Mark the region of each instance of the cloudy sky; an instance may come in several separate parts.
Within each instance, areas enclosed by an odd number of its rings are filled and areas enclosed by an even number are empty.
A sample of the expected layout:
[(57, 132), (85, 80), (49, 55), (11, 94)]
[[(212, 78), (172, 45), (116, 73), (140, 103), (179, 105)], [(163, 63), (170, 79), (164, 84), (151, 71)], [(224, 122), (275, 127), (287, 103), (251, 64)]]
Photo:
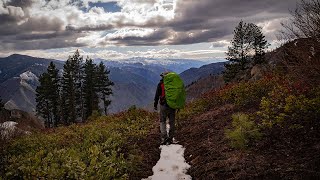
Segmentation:
[(224, 58), (227, 45), (232, 38), (233, 29), (242, 18), (245, 22), (254, 22), (262, 28), (269, 42), (276, 46), (276, 34), (281, 27), (280, 23), (290, 17), (289, 10), (294, 10), (298, 1), (294, 0), (82, 0), (0, 0), (0, 56), (7, 56), (14, 53), (25, 54), (40, 57), (46, 57), (64, 60), (77, 49), (80, 49), (83, 55), (88, 55), (94, 58), (115, 59), (121, 59), (134, 57), (176, 58), (207, 59)]

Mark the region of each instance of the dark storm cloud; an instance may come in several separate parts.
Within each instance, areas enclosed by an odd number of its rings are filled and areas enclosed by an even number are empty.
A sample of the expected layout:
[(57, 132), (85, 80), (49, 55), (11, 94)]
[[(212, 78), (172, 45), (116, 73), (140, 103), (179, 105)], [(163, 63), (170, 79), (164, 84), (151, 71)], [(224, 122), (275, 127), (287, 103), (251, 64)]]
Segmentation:
[[(56, 31), (60, 31), (64, 29), (64, 25), (63, 21), (58, 18), (38, 17), (27, 18), (22, 24), (17, 24), (17, 22), (15, 22), (0, 24), (0, 36), (15, 35), (23, 34), (34, 31), (39, 32)], [(0, 19), (1, 21), (1, 17), (0, 15)]]
[(46, 49), (60, 48), (69, 47), (80, 47), (85, 46), (85, 44), (79, 43), (78, 43), (74, 40), (81, 36), (77, 35), (65, 33), (59, 34), (61, 33), (53, 33), (49, 34), (25, 34), (14, 37), (6, 37), (0, 40), (1, 45), (0, 48), (0, 52), (1, 50), (5, 51), (13, 49), (16, 50), (27, 50)]
[[(274, 39), (273, 33), (280, 28), (280, 19), (289, 17), (289, 10), (294, 10), (297, 3), (296, 0), (225, 0), (179, 0), (177, 2), (174, 19), (168, 22), (161, 19), (157, 20), (158, 19), (147, 21), (142, 25), (134, 25), (138, 27), (159, 28), (162, 33), (162, 36), (156, 36), (157, 40), (154, 40), (155, 33), (145, 37), (129, 37), (114, 39), (110, 39), (124, 45), (152, 45), (164, 43), (172, 45), (191, 44), (205, 42), (213, 42), (231, 38), (235, 27), (242, 19), (246, 22), (259, 23), (276, 21), (276, 23), (269, 27), (267, 37), (270, 40)], [(173, 38), (172, 37), (173, 32), (175, 32)], [(126, 26), (128, 24), (120, 26)], [(121, 24), (120, 22), (117, 26)]]
[[(11, 0), (1, 7), (6, 10), (0, 13), (0, 49), (46, 49), (73, 46), (86, 46), (75, 42), (77, 38), (86, 36), (93, 31), (99, 31), (118, 30), (122, 28), (142, 28), (157, 29), (152, 33), (142, 37), (138, 35), (127, 34), (121, 37), (107, 36), (103, 42), (99, 41), (101, 45), (115, 44), (116, 45), (136, 46), (157, 45), (168, 44), (172, 45), (191, 44), (205, 42), (214, 42), (222, 40), (230, 40), (234, 28), (241, 19), (247, 22), (259, 23), (266, 22), (277, 22), (268, 26), (268, 38), (272, 39), (272, 34), (274, 30), (279, 28), (280, 23), (279, 19), (289, 17), (289, 10), (294, 10), (297, 2), (296, 0), (176, 0), (175, 18), (171, 20), (162, 14), (149, 16), (153, 18), (142, 19), (144, 16), (133, 18), (127, 14), (120, 12), (113, 15), (110, 20), (100, 21), (99, 17), (110, 17), (98, 14), (103, 12), (90, 12), (83, 12), (79, 6), (82, 6), (81, 1), (71, 0), (63, 0), (70, 8), (52, 16), (48, 13), (40, 13), (35, 16), (31, 16), (30, 13), (38, 9), (33, 9), (33, 3), (39, 3), (34, 0)], [(155, 0), (129, 0), (118, 2), (119, 7), (127, 2), (126, 10), (128, 11), (128, 2), (140, 3), (152, 6)], [(56, 1), (51, 7), (59, 7), (59, 1)]]
[[(238, 0), (201, 0), (197, 1), (189, 0), (185, 0), (181, 1), (178, 1), (176, 12), (176, 18), (167, 25), (177, 32), (198, 31), (197, 36), (191, 37), (186, 36), (185, 33), (181, 33), (180, 37), (176, 38), (176, 41), (172, 41), (172, 44), (187, 44), (191, 43), (206, 42), (214, 40), (219, 40), (225, 37), (232, 35), (234, 28), (241, 19), (247, 22), (259, 23), (267, 21), (271, 21), (276, 19), (288, 17), (289, 11), (295, 8), (296, 4), (296, 0)], [(206, 29), (210, 31), (200, 32)]]
[(21, 8), (30, 7), (33, 3), (33, 1), (31, 0), (12, 0), (10, 1), (6, 4), (4, 5), (8, 6), (23, 7)]
[(120, 45), (133, 46), (151, 46), (160, 45), (163, 43), (159, 42), (165, 39), (170, 35), (169, 31), (162, 29), (163, 30), (159, 30), (155, 31), (149, 35), (141, 37), (139, 36), (133, 36), (119, 37), (107, 39), (107, 40), (112, 42), (112, 43)]
[[(47, 49), (55, 48), (74, 47), (85, 46), (85, 44), (79, 43), (76, 42), (76, 39), (85, 35), (84, 33), (74, 32), (66, 30), (65, 21), (61, 18), (65, 15), (50, 16), (50, 14), (40, 14), (37, 16), (31, 16), (30, 13), (31, 11), (35, 11), (32, 6), (36, 1), (28, 0), (12, 0), (2, 5), (2, 13), (0, 10), (0, 44), (1, 42), (0, 50), (4, 51), (17, 50), (24, 50)], [(72, 20), (72, 18), (76, 17), (75, 13), (71, 11), (69, 14), (68, 18)]]

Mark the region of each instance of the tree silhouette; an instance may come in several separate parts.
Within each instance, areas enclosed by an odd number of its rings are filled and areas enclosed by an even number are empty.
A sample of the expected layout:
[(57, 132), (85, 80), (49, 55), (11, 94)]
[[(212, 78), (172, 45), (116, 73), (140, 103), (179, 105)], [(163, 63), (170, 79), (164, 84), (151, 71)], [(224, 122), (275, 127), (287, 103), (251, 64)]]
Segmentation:
[(269, 45), (265, 39), (265, 37), (262, 32), (260, 27), (252, 23), (245, 23), (241, 20), (236, 28), (235, 27), (233, 40), (231, 42), (231, 46), (228, 47), (227, 60), (229, 60), (229, 63), (225, 64), (224, 78), (226, 82), (232, 81), (233, 79), (240, 80), (237, 76), (240, 72), (243, 72), (248, 69), (250, 65), (263, 63), (265, 61), (264, 57), (265, 51)]
[(109, 78), (110, 71), (106, 69), (105, 65), (101, 62), (98, 66), (96, 70), (97, 76), (97, 81), (96, 83), (99, 94), (99, 96), (103, 103), (104, 108), (104, 112), (107, 116), (107, 111), (108, 107), (111, 103), (111, 101), (109, 98), (110, 95), (113, 94), (112, 91), (111, 86), (115, 85), (114, 84)]

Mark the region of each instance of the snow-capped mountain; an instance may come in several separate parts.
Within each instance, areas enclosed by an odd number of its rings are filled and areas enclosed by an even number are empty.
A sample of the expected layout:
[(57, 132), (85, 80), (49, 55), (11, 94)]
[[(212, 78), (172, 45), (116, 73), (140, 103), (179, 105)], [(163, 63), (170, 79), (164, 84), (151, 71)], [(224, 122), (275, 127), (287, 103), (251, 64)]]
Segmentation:
[[(96, 59), (94, 63), (100, 63), (101, 61), (107, 66), (110, 71), (110, 79), (116, 84), (113, 88), (113, 96), (111, 97), (112, 103), (109, 112), (113, 113), (128, 109), (130, 106), (135, 105), (138, 107), (145, 107), (152, 104), (156, 88), (156, 86), (160, 79), (160, 74), (165, 71), (174, 71), (179, 73), (192, 67), (199, 67), (204, 64), (209, 64), (204, 61), (180, 59), (169, 59), (141, 58), (132, 58), (124, 60), (114, 61), (100, 59)], [(5, 58), (0, 58), (0, 71), (2, 72), (0, 78), (0, 96), (6, 104), (7, 109), (18, 109), (30, 112), (35, 112), (35, 89), (39, 84), (38, 77), (46, 71), (47, 67), (52, 60), (55, 64), (60, 71), (61, 76), (64, 62), (62, 61), (53, 60), (38, 58), (22, 55), (15, 54)]]
[(142, 67), (151, 68), (160, 67), (167, 70), (168, 71), (173, 71), (177, 73), (180, 73), (190, 68), (198, 68), (206, 64), (212, 63), (214, 61), (221, 61), (223, 60), (202, 61), (203, 60), (182, 59), (163, 59), (151, 58), (137, 57), (133, 57), (135, 58), (124, 59), (115, 61), (115, 60), (96, 59), (95, 61), (96, 63), (100, 63), (101, 61), (106, 65), (110, 67), (122, 67), (126, 66), (135, 67)]
[(5, 104), (5, 108), (10, 110), (15, 109), (19, 109), (27, 112), (31, 112), (34, 113), (35, 111), (35, 104), (36, 104), (35, 100), (36, 88), (39, 84), (38, 77), (30, 71), (27, 71), (20, 74), (19, 77), (14, 77), (9, 79), (2, 83), (1, 84), (1, 88), (5, 90), (1, 92), (0, 93), (1, 97), (3, 97), (6, 103)]

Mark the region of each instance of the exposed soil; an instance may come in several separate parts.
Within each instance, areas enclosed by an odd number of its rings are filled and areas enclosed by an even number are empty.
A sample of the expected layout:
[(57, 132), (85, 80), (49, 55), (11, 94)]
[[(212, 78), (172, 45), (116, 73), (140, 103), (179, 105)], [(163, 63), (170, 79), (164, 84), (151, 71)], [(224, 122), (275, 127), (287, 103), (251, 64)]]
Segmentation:
[(137, 167), (137, 171), (133, 174), (129, 174), (129, 179), (136, 180), (140, 180), (143, 178), (147, 178), (152, 175), (153, 175), (152, 168), (157, 162), (159, 160), (160, 156), (160, 148), (159, 150), (160, 141), (159, 122), (155, 120), (154, 127), (148, 135), (143, 139), (141, 139), (136, 142), (132, 142), (129, 144), (134, 143), (140, 149), (142, 157), (143, 157), (142, 163)]
[[(313, 127), (308, 130), (294, 131), (290, 132), (279, 129), (274, 131), (281, 133), (269, 132), (270, 131), (263, 132), (267, 138), (264, 138), (255, 144), (251, 144), (247, 150), (239, 150), (231, 148), (228, 141), (225, 137), (225, 129), (231, 128), (231, 116), (234, 112), (238, 112), (233, 105), (225, 105), (219, 108), (212, 109), (202, 115), (179, 123), (180, 125), (177, 131), (177, 138), (186, 149), (185, 153), (185, 157), (187, 161), (191, 166), (188, 173), (195, 179), (288, 179), (320, 179), (320, 133), (319, 128)], [(246, 112), (254, 111), (254, 109), (250, 109)]]

